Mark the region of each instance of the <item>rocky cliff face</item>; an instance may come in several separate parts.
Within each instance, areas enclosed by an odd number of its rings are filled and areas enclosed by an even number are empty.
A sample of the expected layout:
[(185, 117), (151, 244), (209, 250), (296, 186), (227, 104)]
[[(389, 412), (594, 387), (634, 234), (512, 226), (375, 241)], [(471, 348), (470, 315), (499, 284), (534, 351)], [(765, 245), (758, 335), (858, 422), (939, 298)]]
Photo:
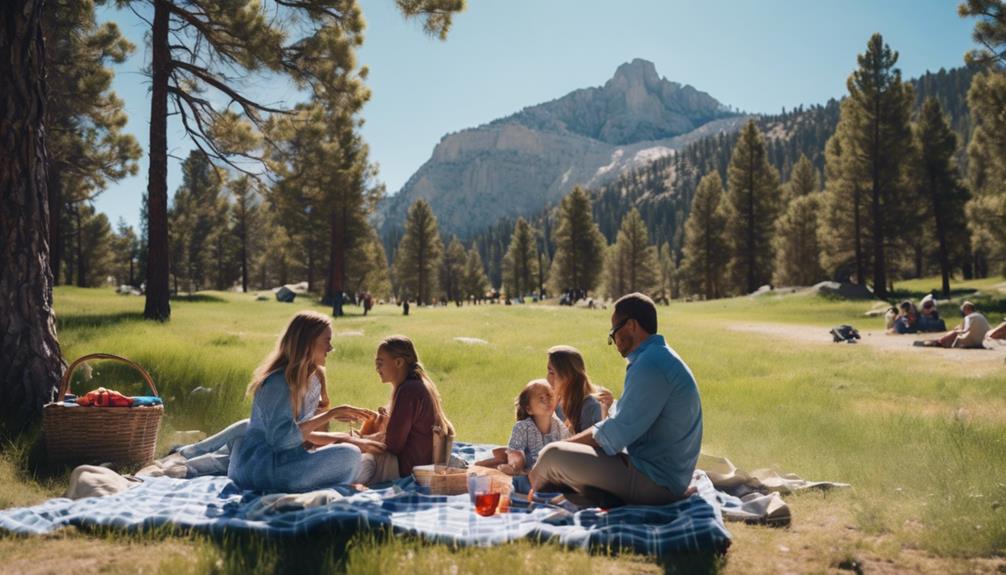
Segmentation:
[(431, 204), (443, 231), (465, 235), (477, 232), (504, 216), (516, 216), (536, 212), (548, 203), (556, 204), (574, 185), (594, 186), (613, 178), (624, 170), (667, 154), (700, 137), (722, 131), (736, 131), (742, 120), (704, 92), (660, 78), (651, 62), (638, 59), (620, 66), (604, 86), (578, 90), (550, 102), (540, 104), (482, 126), (447, 135), (438, 143), (430, 159), (412, 176), (399, 193), (385, 201), (378, 216), (385, 232), (401, 225), (409, 205), (422, 196)]

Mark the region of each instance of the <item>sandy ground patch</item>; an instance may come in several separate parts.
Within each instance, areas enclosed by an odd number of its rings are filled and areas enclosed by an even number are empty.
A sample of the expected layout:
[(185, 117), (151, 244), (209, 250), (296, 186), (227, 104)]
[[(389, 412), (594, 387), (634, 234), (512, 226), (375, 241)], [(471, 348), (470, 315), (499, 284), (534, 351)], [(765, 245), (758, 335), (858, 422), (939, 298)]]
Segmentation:
[(849, 345), (863, 346), (884, 352), (916, 354), (920, 359), (927, 358), (934, 362), (959, 369), (961, 374), (978, 377), (1000, 371), (1006, 370), (1006, 345), (1001, 345), (991, 350), (970, 350), (914, 347), (913, 341), (933, 338), (941, 334), (889, 335), (881, 331), (860, 331), (862, 338), (857, 344), (834, 343), (828, 328), (813, 326), (773, 323), (735, 323), (726, 326), (729, 331), (759, 334), (774, 339), (804, 343), (836, 346)]

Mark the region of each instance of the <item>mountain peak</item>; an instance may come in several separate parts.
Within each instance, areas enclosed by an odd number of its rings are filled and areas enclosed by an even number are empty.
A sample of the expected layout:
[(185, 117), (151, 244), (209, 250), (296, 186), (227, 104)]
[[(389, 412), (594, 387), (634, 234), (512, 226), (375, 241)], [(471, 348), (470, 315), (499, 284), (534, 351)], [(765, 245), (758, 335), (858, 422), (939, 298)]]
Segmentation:
[(516, 123), (535, 130), (557, 133), (573, 133), (609, 144), (620, 145), (670, 138), (687, 133), (708, 122), (731, 115), (727, 109), (707, 93), (661, 78), (653, 62), (640, 58), (619, 65), (613, 76), (602, 86), (576, 90), (558, 99), (526, 108), (518, 113), (492, 123)]
[(629, 62), (623, 63), (617, 68), (613, 77), (607, 82), (606, 86), (614, 84), (624, 83), (640, 85), (655, 85), (660, 83), (660, 78), (653, 62), (640, 58), (636, 58)]

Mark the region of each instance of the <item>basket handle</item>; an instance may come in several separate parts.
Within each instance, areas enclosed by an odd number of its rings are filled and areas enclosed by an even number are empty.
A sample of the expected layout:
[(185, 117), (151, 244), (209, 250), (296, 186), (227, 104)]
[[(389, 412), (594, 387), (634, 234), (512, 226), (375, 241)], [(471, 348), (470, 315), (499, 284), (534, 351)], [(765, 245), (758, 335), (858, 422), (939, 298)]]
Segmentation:
[(81, 364), (87, 361), (97, 359), (105, 359), (118, 361), (131, 367), (141, 374), (154, 396), (159, 396), (152, 378), (146, 370), (136, 363), (126, 358), (111, 354), (103, 353), (94, 353), (82, 356), (69, 365), (60, 383), (58, 399), (61, 402), (69, 390), (71, 377), (76, 368)]

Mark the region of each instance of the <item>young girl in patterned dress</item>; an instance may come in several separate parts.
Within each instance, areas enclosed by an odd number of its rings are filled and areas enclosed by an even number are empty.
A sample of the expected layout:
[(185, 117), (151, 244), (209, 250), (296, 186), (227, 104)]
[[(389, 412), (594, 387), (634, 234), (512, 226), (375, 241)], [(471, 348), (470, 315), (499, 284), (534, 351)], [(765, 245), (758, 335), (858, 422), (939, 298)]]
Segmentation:
[(507, 447), (493, 450), (494, 458), (477, 462), (477, 465), (496, 468), (510, 475), (523, 475), (533, 467), (542, 448), (547, 444), (569, 438), (569, 430), (555, 414), (556, 399), (552, 388), (546, 380), (538, 379), (529, 382), (515, 400), (516, 418)]

